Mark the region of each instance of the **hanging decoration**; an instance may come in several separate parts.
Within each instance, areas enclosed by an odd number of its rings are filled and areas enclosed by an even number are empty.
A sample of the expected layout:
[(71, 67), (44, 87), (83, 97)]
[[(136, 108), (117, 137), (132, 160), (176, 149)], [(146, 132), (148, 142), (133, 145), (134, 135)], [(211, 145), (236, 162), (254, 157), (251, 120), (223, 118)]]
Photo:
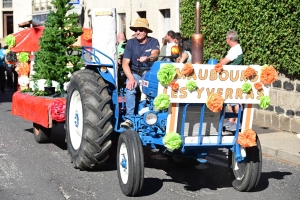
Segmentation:
[(276, 69), (272, 66), (264, 65), (262, 68), (260, 76), (260, 79), (261, 83), (266, 84), (270, 84), (276, 80), (278, 75)]
[(256, 134), (252, 129), (248, 129), (246, 130), (242, 133), (240, 132), (238, 136), (237, 143), (241, 145), (241, 146), (245, 148), (252, 147), (257, 145), (256, 140)]
[(213, 112), (218, 112), (222, 110), (223, 109), (224, 99), (220, 94), (216, 93), (212, 93), (209, 97), (206, 103), (206, 106)]
[(245, 84), (244, 82), (241, 88), (244, 94), (245, 93), (249, 93), (252, 89), (252, 85), (249, 83), (245, 82)]
[(171, 102), (168, 95), (164, 94), (159, 94), (154, 100), (154, 105), (156, 109), (161, 110), (167, 109), (170, 105)]
[(172, 151), (176, 149), (180, 148), (181, 144), (182, 144), (182, 140), (180, 135), (178, 133), (174, 132), (167, 132), (165, 136), (163, 137), (163, 141), (164, 145), (168, 150)]
[(158, 70), (157, 77), (159, 81), (162, 85), (166, 85), (170, 84), (173, 79), (175, 78), (176, 74), (176, 70), (175, 66), (174, 66), (171, 64), (166, 64)]
[(268, 108), (270, 104), (270, 97), (268, 96), (264, 96), (260, 97), (260, 99), (259, 106), (264, 109)]

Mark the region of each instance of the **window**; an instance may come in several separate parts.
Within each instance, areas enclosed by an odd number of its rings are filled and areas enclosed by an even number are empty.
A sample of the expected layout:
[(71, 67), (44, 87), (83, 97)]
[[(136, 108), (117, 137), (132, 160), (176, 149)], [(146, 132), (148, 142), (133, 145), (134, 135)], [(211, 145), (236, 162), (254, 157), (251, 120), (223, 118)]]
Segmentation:
[(160, 11), (163, 17), (163, 28), (165, 33), (170, 30), (171, 30), (171, 22), (170, 9), (164, 9), (160, 10)]
[(146, 18), (146, 11), (138, 11), (137, 14), (138, 14), (140, 18)]
[(3, 8), (12, 8), (12, 0), (3, 0)]
[(126, 14), (122, 13), (120, 14), (119, 15), (119, 28), (118, 32), (124, 32), (125, 36), (126, 34)]

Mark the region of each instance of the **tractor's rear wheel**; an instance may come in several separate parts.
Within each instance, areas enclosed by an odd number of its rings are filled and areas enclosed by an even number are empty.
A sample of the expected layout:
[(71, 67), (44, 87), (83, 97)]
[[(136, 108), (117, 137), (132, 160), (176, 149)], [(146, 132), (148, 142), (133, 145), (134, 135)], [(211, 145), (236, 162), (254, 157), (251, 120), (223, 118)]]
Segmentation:
[(33, 123), (33, 131), (34, 137), (37, 143), (45, 143), (50, 141), (51, 129), (52, 128), (46, 128), (41, 125), (37, 124), (38, 123)]
[(236, 190), (241, 191), (250, 191), (256, 187), (260, 179), (262, 167), (262, 155), (260, 142), (258, 136), (256, 136), (256, 138), (257, 146), (247, 148), (243, 149), (246, 151), (246, 158), (241, 162), (237, 162), (235, 158), (235, 153), (230, 150), (229, 149), (228, 162), (228, 166), (230, 169), (230, 176), (232, 183), (232, 185)]
[(129, 196), (138, 196), (142, 188), (144, 179), (144, 158), (142, 145), (139, 137), (137, 133), (133, 130), (128, 129), (121, 133), (118, 141), (117, 152), (117, 168), (119, 183), (121, 189), (124, 195)]
[(75, 168), (78, 168), (84, 170), (99, 170), (105, 163), (108, 158), (111, 145), (111, 139), (110, 139), (113, 128), (110, 119), (112, 117), (113, 113), (110, 106), (111, 98), (107, 90), (108, 84), (106, 84), (100, 75), (90, 70), (85, 69), (75, 72), (71, 78), (67, 94), (66, 126), (67, 148)]

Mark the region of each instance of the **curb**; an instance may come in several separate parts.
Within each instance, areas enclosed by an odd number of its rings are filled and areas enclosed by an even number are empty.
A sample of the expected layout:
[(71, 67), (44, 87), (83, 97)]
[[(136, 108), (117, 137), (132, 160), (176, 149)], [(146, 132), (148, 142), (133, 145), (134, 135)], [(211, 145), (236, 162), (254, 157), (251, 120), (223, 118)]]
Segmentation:
[(300, 165), (300, 154), (298, 155), (293, 154), (282, 150), (283, 149), (275, 149), (271, 147), (266, 146), (262, 146), (262, 153), (264, 153), (274, 157), (277, 158), (293, 163), (297, 165)]

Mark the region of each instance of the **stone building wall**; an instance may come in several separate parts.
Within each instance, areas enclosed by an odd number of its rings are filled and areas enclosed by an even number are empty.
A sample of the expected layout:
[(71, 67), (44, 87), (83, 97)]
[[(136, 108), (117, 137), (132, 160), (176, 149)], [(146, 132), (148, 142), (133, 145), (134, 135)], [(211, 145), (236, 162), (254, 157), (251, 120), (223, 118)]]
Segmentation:
[(273, 83), (271, 87), (270, 94), (271, 105), (265, 110), (261, 109), (260, 107), (256, 105), (256, 109), (255, 111), (253, 124), (260, 126), (265, 127), (287, 131), (295, 133), (299, 133), (300, 131), (300, 80), (296, 79), (294, 80), (290, 79), (284, 75), (280, 74), (277, 80)]

